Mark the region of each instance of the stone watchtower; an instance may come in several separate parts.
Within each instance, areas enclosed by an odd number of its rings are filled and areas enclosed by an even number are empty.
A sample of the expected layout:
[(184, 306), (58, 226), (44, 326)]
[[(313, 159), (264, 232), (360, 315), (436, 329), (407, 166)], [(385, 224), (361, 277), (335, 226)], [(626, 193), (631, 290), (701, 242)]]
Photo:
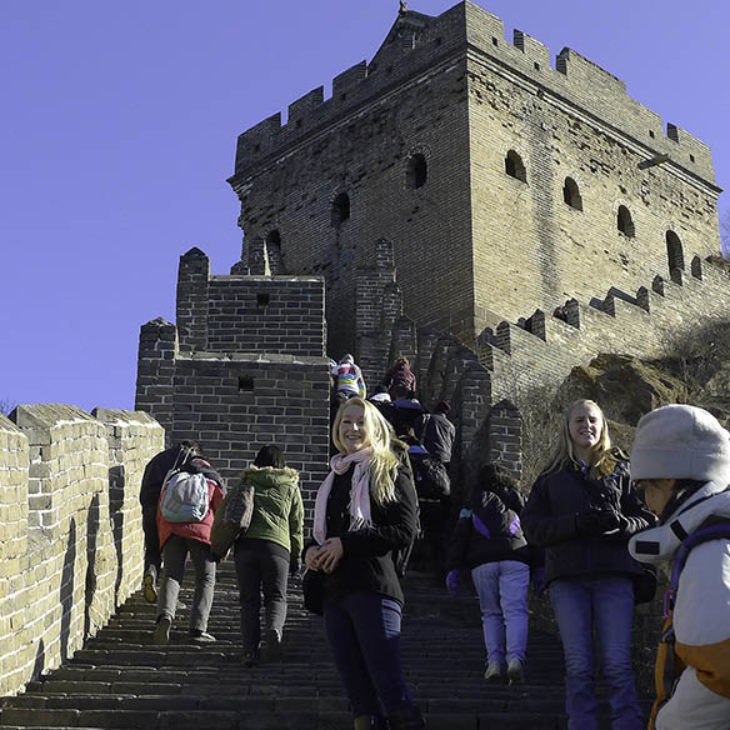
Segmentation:
[(391, 242), (405, 314), (418, 324), (454, 334), (471, 347), (483, 329), (524, 315), (539, 307), (548, 312), (571, 296), (586, 300), (614, 285), (634, 290), (659, 273), (668, 279), (695, 257), (720, 253), (716, 187), (709, 147), (630, 98), (623, 82), (568, 48), (561, 50), (553, 68), (548, 48), (519, 30), (506, 44), (502, 21), (474, 4), (464, 1), (436, 17), (402, 9), (372, 61), (359, 63), (333, 79), (331, 98), (325, 100), (321, 85), (289, 105), (285, 125), (279, 112), (239, 136), (234, 174), (229, 181), (241, 202), (240, 225), (245, 231), (241, 268), (255, 274), (324, 275), (330, 353), (354, 351), (359, 327), (354, 291), (358, 271), (376, 265), (376, 243), (383, 238)]

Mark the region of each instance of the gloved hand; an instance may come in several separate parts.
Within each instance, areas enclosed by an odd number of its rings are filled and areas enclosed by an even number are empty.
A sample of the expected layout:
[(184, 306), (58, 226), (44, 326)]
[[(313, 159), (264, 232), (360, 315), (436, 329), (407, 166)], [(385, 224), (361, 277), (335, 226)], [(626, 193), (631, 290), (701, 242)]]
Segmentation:
[(299, 574), (301, 570), (301, 560), (295, 559), (290, 561), (289, 574), (290, 576), (294, 576)]
[(621, 523), (621, 515), (614, 508), (598, 509), (593, 508), (585, 512), (576, 514), (576, 529), (580, 535), (599, 535), (617, 529)]
[(447, 575), (445, 582), (448, 593), (452, 597), (456, 597), (459, 593), (461, 578), (461, 569), (459, 568), (452, 569)]

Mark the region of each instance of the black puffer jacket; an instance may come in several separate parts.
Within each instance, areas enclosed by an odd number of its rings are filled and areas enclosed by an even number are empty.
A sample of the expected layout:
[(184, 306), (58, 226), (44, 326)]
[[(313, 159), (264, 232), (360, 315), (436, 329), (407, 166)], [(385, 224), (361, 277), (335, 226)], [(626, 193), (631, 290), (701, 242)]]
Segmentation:
[(475, 495), (467, 506), (461, 510), (452, 538), (448, 559), (449, 569), (466, 566), (473, 568), (485, 563), (512, 560), (530, 563), (530, 552), (520, 525), (520, 519), (514, 511), (507, 508), (500, 498), (492, 492), (485, 491)]
[[(643, 569), (628, 553), (627, 542), (632, 535), (655, 524), (655, 518), (642, 504), (631, 487), (628, 461), (619, 460), (612, 474), (599, 480), (589, 478), (578, 465), (542, 475), (535, 482), (521, 516), (522, 525), (527, 539), (531, 544), (545, 548), (546, 581), (572, 576), (595, 576), (601, 574), (616, 574), (641, 575)], [(596, 509), (612, 509), (621, 514), (621, 526), (608, 533), (585, 535), (578, 533), (577, 515)]]

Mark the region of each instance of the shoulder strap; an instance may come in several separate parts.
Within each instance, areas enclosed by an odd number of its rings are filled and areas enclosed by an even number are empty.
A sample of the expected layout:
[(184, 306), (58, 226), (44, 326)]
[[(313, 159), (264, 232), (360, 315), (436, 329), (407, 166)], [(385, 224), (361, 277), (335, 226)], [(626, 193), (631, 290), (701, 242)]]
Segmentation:
[(670, 615), (674, 608), (679, 580), (691, 550), (703, 543), (721, 539), (730, 540), (730, 520), (721, 518), (709, 517), (700, 527), (685, 538), (676, 552), (673, 560), (671, 576), (669, 586), (665, 592), (664, 605), (664, 613), (665, 617)]

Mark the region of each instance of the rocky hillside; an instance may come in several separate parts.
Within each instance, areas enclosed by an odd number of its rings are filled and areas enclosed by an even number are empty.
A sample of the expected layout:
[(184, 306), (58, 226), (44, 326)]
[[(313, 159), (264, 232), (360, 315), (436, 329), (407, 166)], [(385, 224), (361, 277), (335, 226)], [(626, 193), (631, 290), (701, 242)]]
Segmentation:
[(525, 427), (524, 457), (525, 463), (524, 484), (528, 488), (549, 459), (561, 413), (567, 404), (578, 398), (591, 398), (602, 407), (607, 417), (613, 442), (630, 454), (635, 426), (641, 416), (654, 408), (672, 403), (686, 403), (702, 407), (713, 413), (726, 428), (730, 427), (730, 324), (725, 323), (701, 330), (691, 339), (672, 344), (671, 353), (659, 360), (645, 361), (619, 354), (601, 354), (588, 365), (574, 368), (546, 409), (542, 402), (523, 412)]

